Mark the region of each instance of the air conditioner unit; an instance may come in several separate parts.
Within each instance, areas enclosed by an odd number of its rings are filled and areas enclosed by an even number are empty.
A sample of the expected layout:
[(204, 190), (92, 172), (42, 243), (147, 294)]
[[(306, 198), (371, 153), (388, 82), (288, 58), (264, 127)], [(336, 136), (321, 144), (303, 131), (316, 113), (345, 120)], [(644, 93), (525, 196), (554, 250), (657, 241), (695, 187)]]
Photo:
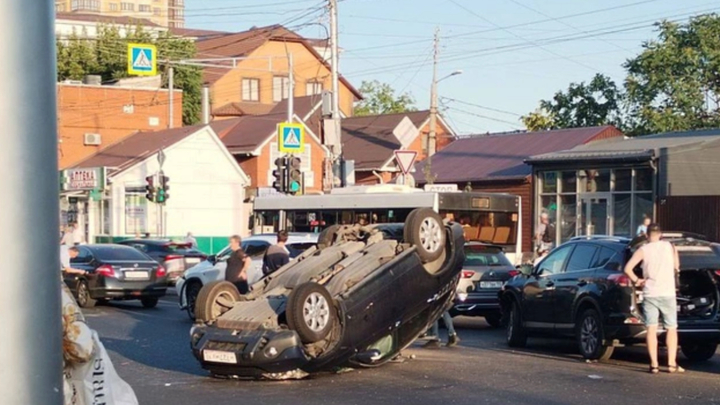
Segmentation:
[(85, 133), (84, 136), (84, 144), (87, 146), (93, 145), (94, 146), (101, 145), (102, 141), (102, 138), (100, 134), (94, 133)]

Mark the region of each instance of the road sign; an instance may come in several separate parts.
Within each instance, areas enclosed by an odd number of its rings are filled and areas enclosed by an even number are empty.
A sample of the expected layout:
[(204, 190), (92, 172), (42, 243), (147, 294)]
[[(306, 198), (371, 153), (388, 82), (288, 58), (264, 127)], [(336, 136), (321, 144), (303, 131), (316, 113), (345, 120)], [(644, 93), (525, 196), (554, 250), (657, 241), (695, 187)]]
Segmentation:
[(301, 124), (289, 123), (285, 122), (278, 125), (278, 147), (280, 152), (291, 153), (300, 153), (304, 152), (305, 144), (304, 126)]
[(401, 150), (395, 150), (394, 153), (395, 159), (399, 167), (403, 174), (408, 174), (412, 168), (417, 156), (417, 151)]
[(456, 184), (425, 184), (424, 186), (424, 190), (430, 192), (458, 192), (458, 185)]
[(164, 152), (161, 148), (157, 155), (157, 159), (160, 167), (161, 169), (163, 165), (166, 157)]
[(157, 74), (157, 49), (154, 45), (146, 44), (140, 44), (130, 43), (128, 46), (128, 51), (127, 55), (128, 61), (128, 75), (153, 76)]

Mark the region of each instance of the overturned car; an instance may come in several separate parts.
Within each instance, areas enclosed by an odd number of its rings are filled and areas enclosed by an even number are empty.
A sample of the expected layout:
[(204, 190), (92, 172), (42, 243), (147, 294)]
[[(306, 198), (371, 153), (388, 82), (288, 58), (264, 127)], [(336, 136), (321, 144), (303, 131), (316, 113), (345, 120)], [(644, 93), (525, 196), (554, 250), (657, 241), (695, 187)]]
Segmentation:
[(317, 248), (311, 248), (282, 268), (253, 285), (250, 294), (241, 297), (232, 284), (223, 281), (206, 284), (200, 293), (196, 305), (197, 324), (191, 329), (191, 344), (194, 355), (211, 374), (247, 377), (270, 377), (289, 372), (309, 373), (343, 367), (374, 367), (390, 361), (422, 334), (452, 304), (464, 257), (464, 239), (461, 225), (445, 222), (432, 209), (420, 208), (411, 212), (405, 223), (362, 226), (331, 226), (320, 234)]

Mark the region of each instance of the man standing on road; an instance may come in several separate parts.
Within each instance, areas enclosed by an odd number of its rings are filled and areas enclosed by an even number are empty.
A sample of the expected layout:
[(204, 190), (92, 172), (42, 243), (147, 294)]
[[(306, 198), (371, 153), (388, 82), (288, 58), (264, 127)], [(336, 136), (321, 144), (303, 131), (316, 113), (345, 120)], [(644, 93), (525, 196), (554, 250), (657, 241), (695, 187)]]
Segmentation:
[(237, 235), (233, 235), (230, 239), (230, 247), (232, 252), (227, 261), (225, 280), (233, 283), (241, 294), (246, 294), (249, 292), (248, 277), (248, 270), (251, 265), (251, 259), (243, 252), (241, 245), (241, 237)]
[[(447, 329), (448, 333), (448, 341), (446, 345), (448, 347), (452, 347), (457, 345), (460, 341), (454, 328), (452, 318), (448, 311), (445, 311), (441, 317)], [(434, 322), (429, 336), (429, 341), (422, 347), (429, 348), (435, 348), (439, 347), (441, 343), (439, 333), (439, 319)]]
[(65, 245), (60, 246), (61, 260), (61, 267), (62, 272), (70, 274), (85, 275), (88, 273), (87, 271), (78, 269), (71, 268), (71, 259), (76, 258), (79, 254), (78, 248), (74, 247), (69, 247)]
[[(647, 332), (647, 346), (651, 362), (649, 371), (656, 375), (659, 371), (658, 355), (657, 351), (658, 345), (657, 333), (660, 314), (662, 315), (663, 323), (666, 330), (666, 340), (668, 351), (668, 372), (673, 373), (686, 371), (676, 364), (678, 344), (675, 273), (679, 271), (679, 256), (673, 245), (666, 241), (661, 240), (662, 232), (659, 224), (650, 224), (647, 229), (648, 237), (648, 243), (639, 248), (625, 266), (624, 272), (637, 287), (643, 287), (643, 307)], [(634, 272), (635, 267), (642, 262), (643, 278), (638, 278)]]
[(263, 257), (263, 266), (262, 271), (265, 276), (270, 275), (288, 263), (289, 263), (289, 252), (286, 247), (286, 243), (288, 239), (288, 231), (282, 230), (277, 233), (277, 244), (270, 246)]
[(537, 251), (545, 250), (549, 251), (552, 250), (555, 230), (552, 224), (551, 225), (549, 219), (549, 215), (546, 211), (540, 214), (540, 222), (538, 226), (536, 231), (536, 235)]
[(196, 240), (191, 232), (188, 232), (186, 238), (185, 237), (185, 242), (190, 244), (190, 247), (193, 249), (197, 249), (198, 247), (197, 240)]

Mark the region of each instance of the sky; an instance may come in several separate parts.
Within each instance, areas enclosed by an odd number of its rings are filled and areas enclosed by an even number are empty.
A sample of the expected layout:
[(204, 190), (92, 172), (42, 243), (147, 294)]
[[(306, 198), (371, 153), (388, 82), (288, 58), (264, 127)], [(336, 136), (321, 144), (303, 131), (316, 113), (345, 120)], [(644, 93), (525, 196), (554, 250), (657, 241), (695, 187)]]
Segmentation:
[[(661, 20), (686, 21), (690, 16), (720, 11), (719, 1), (699, 0), (491, 0), (340, 0), (338, 8), (340, 58), (340, 71), (358, 88), (363, 81), (377, 80), (389, 84), (399, 93), (411, 93), (419, 110), (429, 108), (432, 67), (433, 35), (438, 28), (440, 41), (438, 79), (460, 69), (462, 74), (449, 77), (438, 84), (441, 111), (458, 135), (523, 130), (519, 117), (536, 109), (540, 100), (551, 98), (555, 92), (566, 89), (571, 82), (589, 81), (597, 72), (607, 75), (621, 85), (625, 77), (623, 63), (641, 52), (643, 42), (658, 38), (653, 23)], [(186, 27), (230, 31), (241, 31), (254, 27), (281, 23), (307, 37), (328, 38), (328, 13), (322, 0), (186, 0)]]

